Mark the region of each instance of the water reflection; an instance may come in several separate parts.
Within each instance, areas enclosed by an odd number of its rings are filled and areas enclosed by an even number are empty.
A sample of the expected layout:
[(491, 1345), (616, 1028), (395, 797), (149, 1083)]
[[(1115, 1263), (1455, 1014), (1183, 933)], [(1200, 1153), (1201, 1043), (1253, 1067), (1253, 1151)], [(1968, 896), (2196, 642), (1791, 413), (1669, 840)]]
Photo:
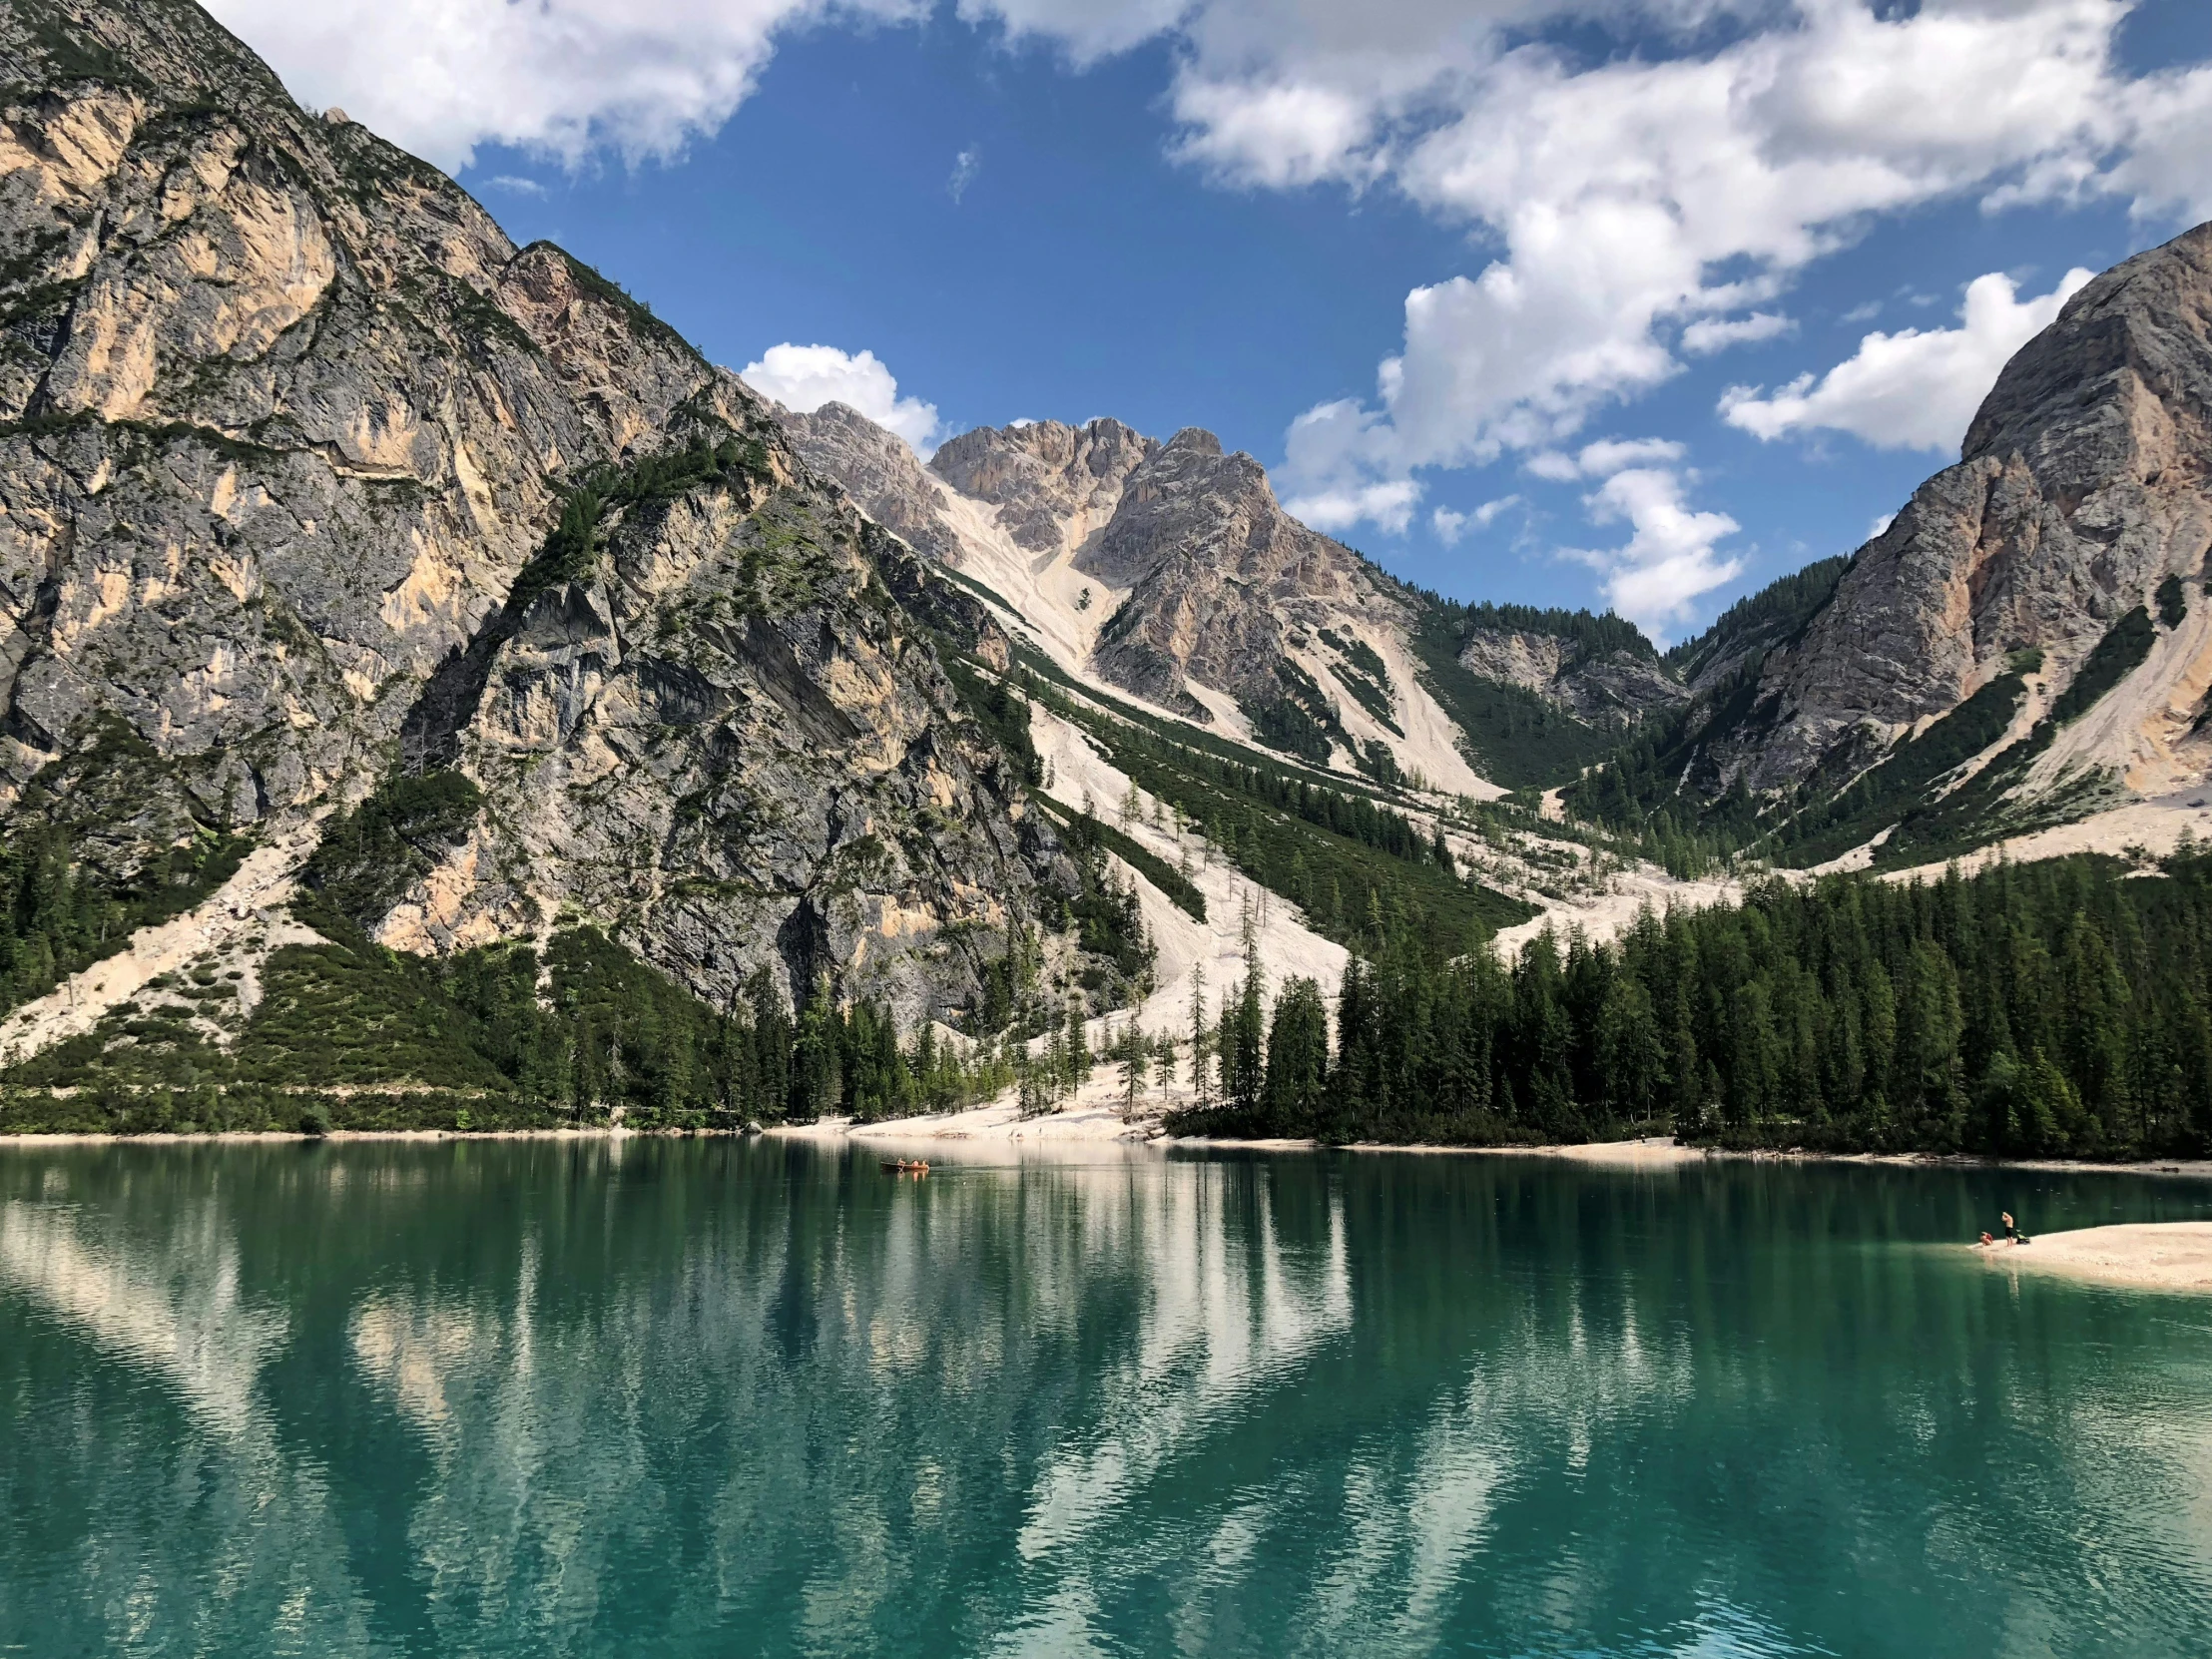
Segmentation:
[(917, 1185), (830, 1150), (722, 1142), (14, 1149), (0, 1164), (0, 1642), (40, 1652), (412, 1653), (1420, 1653), (1466, 1651), (1737, 1654), (2200, 1651), (2212, 1635), (2212, 1315), (2193, 1303), (1991, 1278), (1930, 1241), (1962, 1238), (2002, 1201), (2057, 1226), (2203, 1210), (2201, 1191), (2138, 1181), (1766, 1167), (1654, 1176), (1501, 1160), (1168, 1157), (1111, 1150), (1053, 1162), (947, 1164)]

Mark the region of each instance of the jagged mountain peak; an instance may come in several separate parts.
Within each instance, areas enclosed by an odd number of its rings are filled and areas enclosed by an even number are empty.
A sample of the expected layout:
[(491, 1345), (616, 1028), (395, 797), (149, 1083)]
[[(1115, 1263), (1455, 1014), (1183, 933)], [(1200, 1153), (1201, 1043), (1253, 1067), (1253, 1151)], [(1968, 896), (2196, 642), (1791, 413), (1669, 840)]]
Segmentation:
[(1167, 443), (1166, 448), (1171, 451), (1187, 451), (1204, 455), (1219, 456), (1224, 452), (1218, 435), (1204, 428), (1193, 426), (1179, 429)]
[(1772, 655), (1762, 670), (1758, 720), (1720, 746), (1723, 772), (1761, 790), (1794, 785), (1820, 771), (1854, 770), (1918, 724), (1949, 712), (2027, 651), (2044, 660), (2025, 696), (2044, 704), (2060, 695), (2102, 640), (2133, 611), (2157, 612), (2157, 593), (2168, 578), (2188, 584), (2200, 617), (2186, 627), (2163, 625), (2155, 662), (2130, 664), (2127, 719), (2096, 722), (2094, 743), (2057, 742), (2038, 776), (2091, 769), (2133, 789), (2160, 790), (2203, 776), (2192, 727), (2212, 663), (2212, 635), (2202, 632), (2201, 578), (2212, 537), (2212, 435), (2206, 424), (2212, 401), (2212, 228), (2201, 228), (2125, 263), (2084, 287), (2007, 365), (1971, 425), (1960, 462), (1925, 483), (1887, 530), (1863, 547), (1801, 639)]
[(1101, 417), (1078, 427), (1051, 420), (972, 430), (948, 441), (931, 457), (930, 470), (969, 496), (992, 505), (1016, 544), (1034, 551), (1071, 550), (1110, 519), (1130, 474), (1158, 453), (1160, 445), (1116, 420)]

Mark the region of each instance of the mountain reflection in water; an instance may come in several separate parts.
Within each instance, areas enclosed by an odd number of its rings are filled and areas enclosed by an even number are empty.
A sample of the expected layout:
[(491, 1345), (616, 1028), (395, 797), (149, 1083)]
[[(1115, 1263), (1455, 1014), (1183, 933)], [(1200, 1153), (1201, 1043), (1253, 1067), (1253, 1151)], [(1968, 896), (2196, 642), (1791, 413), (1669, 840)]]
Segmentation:
[(1188, 1155), (1090, 1148), (1060, 1160), (944, 1162), (917, 1184), (831, 1145), (640, 1140), (6, 1148), (0, 1166), (0, 1646), (46, 1653), (1201, 1654), (2204, 1652), (2212, 1625), (2212, 1306), (1990, 1274), (1949, 1245), (2008, 1205), (2038, 1228), (2204, 1214), (2204, 1188), (2144, 1179), (1763, 1164), (1626, 1173), (1514, 1158)]

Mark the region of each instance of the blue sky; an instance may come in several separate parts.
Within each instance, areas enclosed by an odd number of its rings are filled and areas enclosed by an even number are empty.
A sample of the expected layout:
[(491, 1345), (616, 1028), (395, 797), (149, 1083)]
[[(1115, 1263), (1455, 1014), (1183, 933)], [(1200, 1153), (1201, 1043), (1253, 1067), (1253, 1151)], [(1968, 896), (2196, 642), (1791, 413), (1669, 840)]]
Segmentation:
[[(1680, 638), (1737, 596), (1813, 558), (1850, 549), (1947, 459), (1998, 362), (2056, 309), (2070, 270), (2097, 271), (2212, 212), (2212, 9), (2198, 0), (877, 0), (832, 8), (808, 0), (218, 0), (215, 9), (311, 104), (335, 104), (461, 177), (519, 241), (551, 237), (628, 286), (720, 360), (790, 397), (841, 392), (922, 442), (1009, 418), (1114, 416), (1155, 434), (1201, 424), (1266, 461), (1297, 511), (1412, 579), (1461, 597), (1620, 608), (1656, 633)], [(802, 378), (778, 345), (833, 347)]]

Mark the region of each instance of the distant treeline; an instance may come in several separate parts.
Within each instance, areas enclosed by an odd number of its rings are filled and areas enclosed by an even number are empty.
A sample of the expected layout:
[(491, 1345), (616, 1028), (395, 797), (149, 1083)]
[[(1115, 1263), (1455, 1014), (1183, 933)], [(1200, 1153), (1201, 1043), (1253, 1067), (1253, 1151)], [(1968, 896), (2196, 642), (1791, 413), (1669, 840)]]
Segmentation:
[(1573, 645), (1581, 657), (1605, 657), (1621, 651), (1646, 660), (1658, 660), (1657, 648), (1634, 624), (1616, 614), (1487, 602), (1467, 604), (1428, 594), (1428, 601), (1443, 618), (1461, 646), (1476, 632), (1522, 632), (1560, 638)]
[(604, 1124), (617, 1115), (636, 1127), (732, 1127), (842, 1112), (865, 1120), (957, 1107), (994, 1094), (1016, 1080), (1011, 1056), (991, 1046), (955, 1048), (926, 1023), (904, 1034), (887, 1008), (865, 1000), (841, 1006), (824, 984), (793, 1015), (778, 984), (763, 970), (721, 1008), (705, 1003), (592, 927), (556, 933), (543, 956), (528, 944), (488, 946), (431, 961), (375, 946), (326, 911), (314, 919), (340, 942), (283, 947), (263, 966), (260, 1006), (240, 1025), (235, 981), (206, 968), (164, 976), (146, 997), (1, 1075), (0, 1130), (103, 1128), (123, 1132), (190, 1129), (482, 1128)]
[(2114, 859), (2075, 858), (1901, 885), (1855, 876), (1762, 885), (1737, 906), (1646, 915), (1614, 945), (1535, 939), (1509, 967), (1484, 950), (1450, 961), (1405, 946), (1349, 967), (1330, 1036), (1312, 985), (1294, 981), (1276, 1001), (1260, 1061), (1248, 1010), (1224, 1051), (1243, 1046), (1244, 1062), (1221, 1070), (1221, 1103), (1187, 1115), (1179, 1126), (1213, 1133), (1481, 1144), (1614, 1138), (1649, 1128), (1720, 1146), (2106, 1158), (2203, 1154), (2212, 1147), (2212, 853), (2186, 848), (2146, 875)]
[(1664, 660), (1688, 678), (1714, 656), (1732, 652), (1748, 645), (1764, 647), (1790, 640), (1830, 599), (1852, 561), (1852, 555), (1836, 555), (1810, 564), (1735, 602), (1700, 634), (1669, 649)]

